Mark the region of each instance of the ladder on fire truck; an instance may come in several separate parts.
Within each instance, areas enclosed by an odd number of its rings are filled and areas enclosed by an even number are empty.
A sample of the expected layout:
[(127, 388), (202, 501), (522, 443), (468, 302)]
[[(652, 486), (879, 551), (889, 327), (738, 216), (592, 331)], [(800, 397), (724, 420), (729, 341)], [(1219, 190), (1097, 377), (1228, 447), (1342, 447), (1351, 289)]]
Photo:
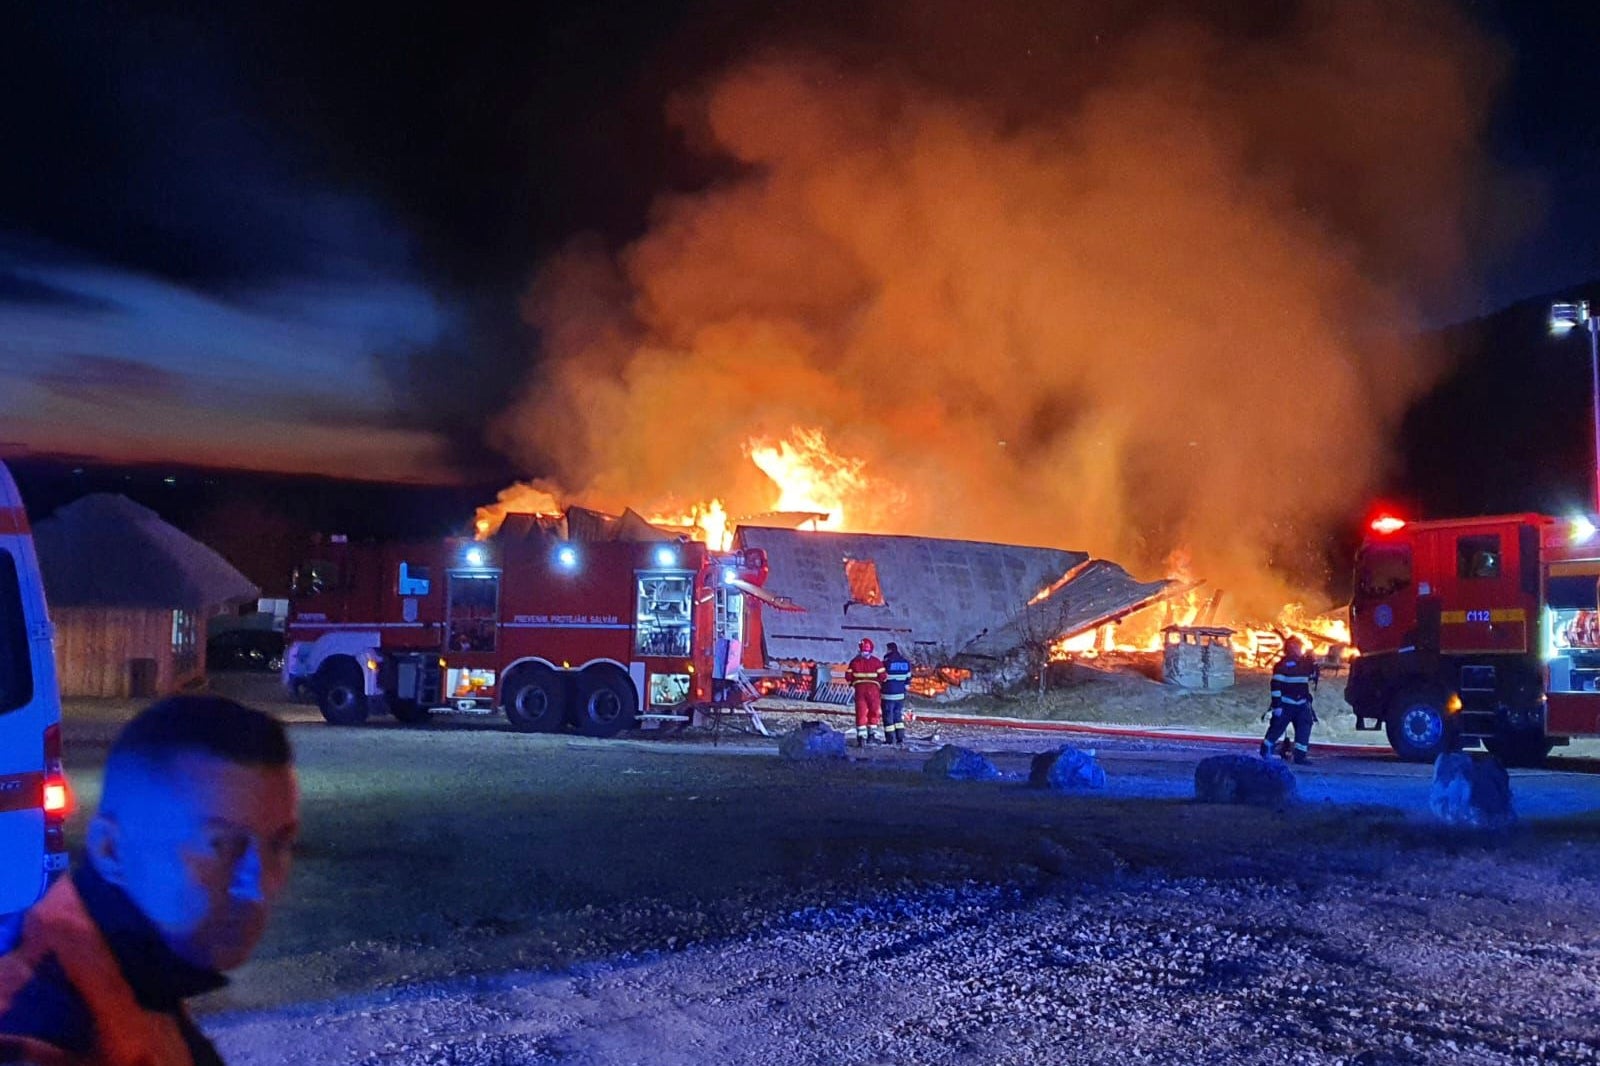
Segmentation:
[(712, 700), (693, 709), (711, 725), (714, 745), (720, 743), (720, 737), (732, 717), (748, 717), (750, 731), (770, 736), (754, 705), (761, 695), (738, 660), (740, 653), (737, 637), (743, 632), (743, 616), (732, 608), (736, 595), (728, 588), (718, 587), (714, 593), (713, 632), (718, 637), (722, 676), (712, 681)]

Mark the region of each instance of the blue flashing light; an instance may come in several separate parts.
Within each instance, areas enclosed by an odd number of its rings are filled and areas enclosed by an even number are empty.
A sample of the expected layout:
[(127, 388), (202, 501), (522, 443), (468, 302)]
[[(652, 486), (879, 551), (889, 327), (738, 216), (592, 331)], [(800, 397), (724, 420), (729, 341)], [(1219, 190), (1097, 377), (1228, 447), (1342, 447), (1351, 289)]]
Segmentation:
[(565, 544), (556, 551), (556, 561), (562, 568), (570, 570), (576, 568), (579, 558), (576, 548)]
[(671, 567), (676, 565), (678, 560), (677, 554), (673, 549), (666, 547), (657, 548), (655, 555), (656, 564), (661, 567)]
[(464, 558), (468, 566), (475, 567), (480, 567), (484, 566), (487, 559), (486, 553), (483, 548), (474, 545), (466, 550)]

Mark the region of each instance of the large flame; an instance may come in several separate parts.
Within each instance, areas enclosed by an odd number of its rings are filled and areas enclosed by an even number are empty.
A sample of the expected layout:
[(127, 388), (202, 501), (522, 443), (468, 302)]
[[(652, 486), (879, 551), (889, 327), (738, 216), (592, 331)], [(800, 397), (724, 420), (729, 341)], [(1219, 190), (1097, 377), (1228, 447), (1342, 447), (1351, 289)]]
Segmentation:
[(871, 489), (864, 472), (864, 460), (840, 455), (829, 448), (825, 435), (820, 429), (797, 428), (790, 437), (773, 443), (753, 441), (746, 447), (749, 458), (777, 487), (779, 493), (770, 510), (789, 512), (809, 512), (827, 515), (816, 524), (823, 529), (859, 529), (849, 523), (858, 511), (852, 504), (866, 499)]
[[(896, 485), (866, 476), (866, 461), (833, 451), (821, 429), (796, 427), (788, 437), (777, 440), (751, 439), (742, 448), (749, 461), (770, 482), (764, 495), (758, 497), (756, 513), (773, 512), (822, 515), (809, 527), (870, 532), (887, 530), (864, 525), (862, 519), (873, 514), (881, 517), (892, 510), (905, 496)], [(731, 517), (721, 497), (713, 497), (685, 506), (673, 501), (655, 500), (642, 509), (647, 521), (692, 536), (722, 551), (731, 547), (735, 517)], [(474, 526), (479, 537), (492, 535), (508, 513), (559, 514), (570, 504), (619, 509), (616, 503), (604, 500), (566, 499), (549, 483), (517, 483), (500, 492), (495, 503), (478, 508)]]

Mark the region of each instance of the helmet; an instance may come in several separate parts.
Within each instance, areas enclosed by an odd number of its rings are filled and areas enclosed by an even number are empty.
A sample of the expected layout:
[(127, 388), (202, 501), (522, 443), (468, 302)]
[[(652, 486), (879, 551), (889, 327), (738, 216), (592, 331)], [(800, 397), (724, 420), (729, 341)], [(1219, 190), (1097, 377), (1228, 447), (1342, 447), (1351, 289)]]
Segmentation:
[(1287, 653), (1293, 655), (1302, 655), (1306, 653), (1307, 649), (1306, 641), (1298, 635), (1292, 635), (1285, 641), (1284, 648)]
[(874, 649), (873, 641), (867, 638), (862, 638), (858, 646), (860, 652), (865, 653), (871, 653)]

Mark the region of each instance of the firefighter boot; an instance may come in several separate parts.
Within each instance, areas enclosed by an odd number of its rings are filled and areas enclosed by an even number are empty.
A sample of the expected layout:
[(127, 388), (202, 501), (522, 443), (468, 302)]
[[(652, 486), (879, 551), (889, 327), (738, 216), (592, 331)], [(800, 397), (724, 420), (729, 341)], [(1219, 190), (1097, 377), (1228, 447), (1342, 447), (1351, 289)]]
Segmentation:
[(905, 741), (905, 731), (903, 725), (895, 730), (894, 739), (894, 743), (897, 745), (903, 745)]
[(1308, 754), (1308, 750), (1304, 747), (1296, 745), (1293, 752), (1293, 762), (1298, 765), (1308, 765), (1311, 761)]
[(1259, 750), (1260, 756), (1265, 759), (1270, 758), (1272, 754), (1272, 746), (1269, 741), (1263, 740), (1260, 745)]

